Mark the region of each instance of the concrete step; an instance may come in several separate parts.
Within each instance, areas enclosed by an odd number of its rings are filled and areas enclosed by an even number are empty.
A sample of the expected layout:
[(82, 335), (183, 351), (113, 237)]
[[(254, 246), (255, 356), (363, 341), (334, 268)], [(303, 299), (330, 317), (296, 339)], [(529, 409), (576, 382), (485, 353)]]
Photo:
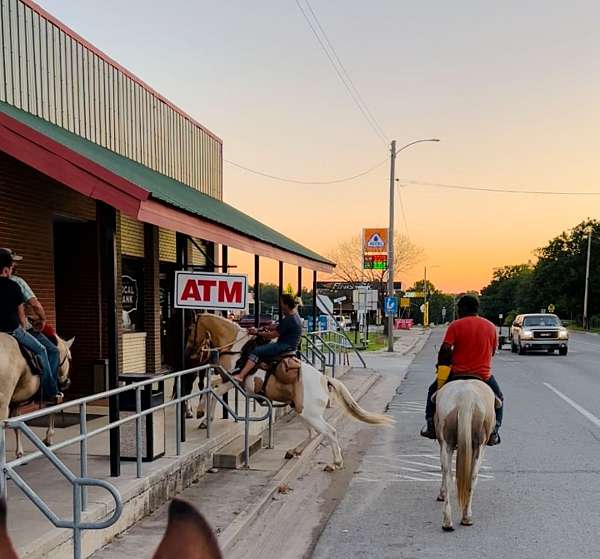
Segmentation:
[[(244, 464), (244, 436), (241, 435), (213, 455), (213, 465), (215, 468), (228, 469), (238, 469)], [(251, 434), (249, 438), (249, 453), (250, 457), (257, 452), (262, 449), (263, 443), (263, 435), (253, 435)]]

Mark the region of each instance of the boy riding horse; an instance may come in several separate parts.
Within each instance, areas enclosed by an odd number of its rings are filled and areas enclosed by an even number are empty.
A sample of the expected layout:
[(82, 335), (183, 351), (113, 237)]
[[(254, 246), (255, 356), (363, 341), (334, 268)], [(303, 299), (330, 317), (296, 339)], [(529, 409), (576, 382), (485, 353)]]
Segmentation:
[[(429, 388), (426, 406), (426, 425), (421, 431), (422, 436), (432, 439), (436, 438), (434, 419), (436, 407), (435, 403), (432, 399), (433, 394), (446, 382), (467, 378), (476, 378), (488, 384), (498, 398), (503, 401), (503, 395), (497, 382), (491, 372), (491, 362), (498, 344), (496, 328), (491, 322), (479, 316), (479, 302), (477, 298), (471, 295), (465, 295), (458, 301), (458, 313), (459, 319), (452, 322), (448, 328), (438, 355), (437, 378)], [(503, 406), (496, 410), (496, 426), (489, 439), (488, 445), (492, 446), (500, 443), (499, 429), (502, 424)]]
[(50, 364), (46, 348), (32, 335), (27, 330), (29, 323), (25, 311), (25, 297), (19, 284), (11, 279), (14, 262), (12, 251), (1, 249), (0, 254), (0, 332), (7, 333), (13, 336), (19, 344), (33, 352), (39, 360), (42, 368), (42, 383), (44, 399), (54, 403), (61, 403), (63, 396), (59, 389), (57, 376)]

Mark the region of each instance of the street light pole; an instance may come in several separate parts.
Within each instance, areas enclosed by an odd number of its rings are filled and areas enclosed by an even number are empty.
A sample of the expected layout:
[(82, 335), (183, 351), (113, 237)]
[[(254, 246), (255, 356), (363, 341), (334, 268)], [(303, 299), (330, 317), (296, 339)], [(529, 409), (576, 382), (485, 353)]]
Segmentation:
[[(388, 296), (392, 297), (394, 294), (394, 215), (395, 189), (395, 170), (396, 148), (396, 140), (391, 141), (390, 160), (390, 181), (389, 204), (388, 248), (388, 283), (387, 288)], [(393, 337), (394, 316), (390, 313), (387, 318), (388, 320), (388, 352), (394, 352), (394, 335)]]
[[(440, 140), (436, 138), (424, 139), (414, 141), (407, 144), (396, 150), (396, 140), (391, 141), (390, 154), (390, 181), (389, 204), (388, 248), (388, 272), (387, 293), (389, 297), (394, 297), (394, 211), (395, 189), (395, 163), (397, 154), (402, 151), (416, 144), (426, 142), (439, 142)], [(393, 325), (394, 315), (388, 315), (388, 346), (387, 351), (394, 352)]]
[(584, 298), (583, 321), (583, 326), (585, 330), (589, 330), (588, 307), (589, 279), (590, 271), (591, 248), (591, 244), (592, 228), (588, 227), (588, 236), (587, 257), (586, 266), (585, 287)]

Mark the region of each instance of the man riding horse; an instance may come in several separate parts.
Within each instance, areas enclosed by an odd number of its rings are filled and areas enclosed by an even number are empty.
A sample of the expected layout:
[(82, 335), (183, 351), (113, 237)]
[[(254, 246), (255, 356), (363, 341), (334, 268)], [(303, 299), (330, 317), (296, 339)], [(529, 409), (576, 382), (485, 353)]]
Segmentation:
[(33, 352), (39, 360), (42, 370), (42, 383), (44, 398), (53, 403), (61, 403), (63, 396), (59, 389), (57, 375), (50, 363), (47, 348), (27, 330), (30, 326), (25, 310), (26, 298), (19, 283), (15, 282), (11, 277), (16, 255), (9, 249), (0, 249), (0, 332), (11, 334), (16, 339), (20, 345)]
[[(479, 309), (479, 302), (477, 298), (471, 295), (465, 295), (458, 301), (458, 320), (454, 321), (448, 328), (439, 352), (436, 379), (429, 388), (426, 406), (426, 425), (421, 431), (422, 436), (432, 439), (436, 439), (436, 433), (434, 420), (436, 405), (432, 395), (447, 382), (468, 378), (475, 378), (485, 382), (499, 399), (503, 402), (503, 395), (497, 382), (491, 372), (491, 361), (498, 345), (497, 333), (496, 328), (491, 322), (478, 315)], [(492, 446), (500, 443), (499, 429), (502, 423), (503, 407), (499, 407), (496, 411), (496, 424), (487, 444)]]
[(302, 320), (297, 311), (298, 302), (293, 295), (285, 293), (281, 297), (281, 305), (284, 317), (277, 325), (268, 327), (259, 331), (253, 328), (249, 329), (248, 333), (252, 335), (258, 334), (265, 339), (277, 339), (277, 342), (257, 346), (252, 352), (241, 370), (233, 377), (242, 384), (247, 376), (256, 370), (259, 363), (271, 360), (281, 355), (296, 352), (302, 335)]

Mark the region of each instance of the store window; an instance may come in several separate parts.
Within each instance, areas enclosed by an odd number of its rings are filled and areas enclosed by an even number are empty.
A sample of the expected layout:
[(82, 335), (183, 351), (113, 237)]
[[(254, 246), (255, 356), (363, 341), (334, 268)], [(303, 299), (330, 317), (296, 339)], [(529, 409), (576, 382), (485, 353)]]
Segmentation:
[(123, 258), (122, 263), (122, 312), (123, 328), (124, 332), (139, 332), (144, 330), (144, 325), (143, 308), (144, 304), (143, 283), (143, 264), (141, 260), (132, 258)]

